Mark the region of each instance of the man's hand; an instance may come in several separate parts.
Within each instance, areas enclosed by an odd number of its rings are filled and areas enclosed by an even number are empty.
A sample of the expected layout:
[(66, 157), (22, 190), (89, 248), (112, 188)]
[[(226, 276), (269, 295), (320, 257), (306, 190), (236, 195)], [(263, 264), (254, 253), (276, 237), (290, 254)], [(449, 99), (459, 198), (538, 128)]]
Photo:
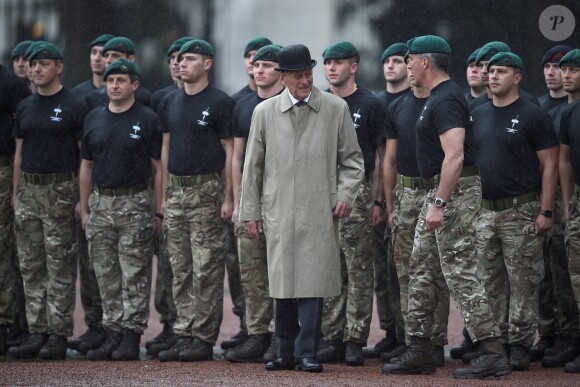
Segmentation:
[(373, 226), (377, 226), (377, 225), (382, 223), (385, 222), (385, 211), (380, 207), (376, 205), (373, 206), (372, 215), (372, 222)]
[(75, 204), (74, 215), (76, 220), (81, 220), (81, 215), (80, 202), (77, 202), (76, 206)]
[(434, 230), (443, 226), (443, 220), (444, 208), (435, 206), (433, 203), (430, 207), (426, 216), (426, 230)]
[(221, 219), (226, 222), (232, 221), (231, 220), (231, 219), (233, 211), (233, 202), (231, 201), (224, 201), (221, 208)]
[(341, 201), (337, 201), (336, 204), (333, 214), (334, 217), (339, 218), (345, 218), (349, 216), (350, 216), (351, 211), (351, 207), (347, 204)]
[(89, 219), (89, 213), (87, 212), (81, 212), (80, 216), (82, 229), (86, 231), (86, 227)]
[(233, 212), (232, 213), (231, 222), (235, 224), (237, 222), (238, 214), (238, 206), (234, 206)]
[(253, 221), (250, 221), (246, 222), (246, 225), (248, 232), (252, 238), (258, 240), (263, 232), (263, 221), (261, 220), (257, 220)]
[(553, 223), (552, 218), (549, 218), (542, 215), (537, 215), (535, 223), (535, 227), (536, 235), (542, 235), (546, 234), (547, 231), (551, 229)]

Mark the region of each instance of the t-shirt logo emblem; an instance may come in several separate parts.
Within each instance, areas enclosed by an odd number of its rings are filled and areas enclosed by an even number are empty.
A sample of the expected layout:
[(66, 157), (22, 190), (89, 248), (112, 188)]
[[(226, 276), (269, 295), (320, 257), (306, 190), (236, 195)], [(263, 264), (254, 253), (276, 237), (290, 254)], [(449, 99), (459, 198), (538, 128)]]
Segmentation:
[(198, 123), (198, 125), (205, 126), (207, 126), (208, 122), (205, 121), (206, 117), (210, 115), (209, 110), (211, 108), (207, 107), (203, 112), (202, 110), (202, 119), (197, 121)]
[(62, 117), (59, 117), (59, 115), (62, 111), (61, 107), (60, 109), (60, 103), (57, 108), (54, 108), (54, 116), (52, 116), (49, 118), (53, 121), (59, 122), (62, 121)]
[(507, 132), (510, 133), (516, 133), (517, 131), (518, 130), (514, 128), (515, 125), (519, 123), (518, 117), (520, 116), (518, 115), (517, 114), (515, 118), (511, 120), (512, 124), (512, 127), (510, 128), (506, 128)]
[(360, 109), (357, 109), (359, 110), (355, 113), (353, 113), (353, 120), (354, 126), (357, 130), (360, 126), (357, 122), (361, 117), (360, 113)]
[(137, 133), (139, 133), (141, 129), (139, 126), (139, 122), (137, 122), (132, 128), (133, 132), (131, 134), (130, 132), (130, 137), (134, 139), (139, 139), (142, 137)]

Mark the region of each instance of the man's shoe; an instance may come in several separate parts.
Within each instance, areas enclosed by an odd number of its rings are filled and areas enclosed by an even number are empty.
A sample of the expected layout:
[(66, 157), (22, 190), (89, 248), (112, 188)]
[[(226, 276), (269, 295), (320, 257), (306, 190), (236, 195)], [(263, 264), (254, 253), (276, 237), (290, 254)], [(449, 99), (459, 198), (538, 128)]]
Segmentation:
[(344, 361), (349, 366), (364, 366), (364, 357), (362, 348), (362, 344), (350, 341), (346, 341), (346, 349)]
[(99, 348), (103, 344), (107, 337), (106, 331), (103, 327), (99, 327), (92, 325), (88, 327), (87, 331), (77, 338), (68, 340), (68, 348), (78, 351), (82, 354), (86, 354), (90, 350)]
[(255, 335), (249, 335), (249, 338), (242, 344), (227, 351), (224, 358), (228, 361), (236, 363), (259, 363), (263, 361), (264, 354), (270, 346), (271, 336), (270, 332), (265, 334)]
[(0, 356), (1, 356), (5, 355), (8, 348), (7, 346), (8, 332), (8, 326), (6, 325), (0, 325)]
[(433, 360), (434, 365), (439, 368), (444, 366), (445, 364), (445, 355), (443, 346), (432, 346), (431, 351), (431, 353)]
[(530, 364), (530, 348), (522, 345), (515, 344), (510, 346), (510, 365), (514, 371), (525, 371), (529, 370)]
[(405, 343), (399, 343), (394, 349), (388, 352), (381, 353), (380, 355), (380, 359), (384, 362), (390, 362), (392, 359), (397, 358), (401, 356), (407, 351), (408, 347)]
[[(149, 350), (151, 346), (166, 342), (168, 338), (174, 338), (176, 342), (175, 337), (173, 333), (172, 324), (168, 322), (164, 322), (162, 331), (155, 337), (144, 344), (148, 354), (155, 356), (157, 354), (152, 354)], [(175, 344), (171, 344), (167, 349), (171, 348)]]
[(39, 357), (44, 360), (63, 360), (66, 358), (67, 346), (67, 340), (66, 336), (57, 334), (51, 334), (48, 339), (44, 346), (39, 350)]
[(265, 364), (275, 360), (277, 357), (276, 337), (275, 334), (271, 334), (270, 343), (270, 344), (267, 350), (264, 354), (262, 359)]
[(100, 360), (111, 360), (111, 356), (113, 351), (117, 349), (123, 339), (123, 333), (119, 332), (109, 329), (106, 330), (107, 338), (99, 348), (90, 350), (86, 354), (88, 359), (97, 361)]
[(49, 335), (41, 333), (33, 333), (24, 341), (19, 346), (9, 347), (7, 354), (13, 357), (20, 358), (32, 358), (37, 356), (40, 350), (45, 344)]
[(579, 355), (572, 361), (566, 364), (564, 368), (564, 371), (570, 373), (580, 373), (580, 355)]
[(390, 363), (385, 363), (382, 368), (382, 374), (405, 374), (409, 375), (426, 374), (434, 374), (436, 369), (431, 352), (431, 346), (430, 339), (415, 336), (411, 336), (410, 344), (406, 352), (395, 361)]
[(512, 368), (501, 344), (499, 339), (492, 338), (483, 340), (480, 345), (480, 351), (481, 355), (470, 363), (469, 367), (463, 368), (458, 368), (454, 370), (454, 377), (460, 379), (480, 379), (492, 376), (501, 376), (506, 375), (512, 372)]
[(228, 340), (224, 340), (221, 344), (221, 348), (225, 350), (233, 348), (239, 345), (245, 341), (248, 337), (249, 336), (247, 332), (241, 329), (238, 333), (229, 339)]
[(296, 362), (294, 368), (294, 370), (314, 373), (318, 373), (323, 371), (323, 367), (316, 358), (312, 358), (307, 357), (296, 360)]
[(461, 359), (465, 353), (470, 352), (477, 349), (477, 344), (473, 343), (466, 329), (463, 328), (464, 341), (458, 346), (450, 349), (450, 355), (452, 359)]
[(207, 360), (213, 360), (213, 347), (211, 344), (195, 338), (190, 346), (186, 348), (179, 352), (178, 356), (178, 360), (184, 362), (198, 361)]
[(177, 339), (176, 344), (172, 347), (170, 349), (159, 352), (158, 357), (157, 355), (158, 360), (163, 362), (168, 361), (179, 361), (179, 354), (181, 351), (191, 347), (193, 344), (193, 337), (189, 336), (179, 336)]
[(118, 347), (113, 351), (111, 355), (111, 359), (115, 361), (124, 361), (139, 360), (140, 349), (140, 345), (141, 333), (130, 329), (124, 329), (123, 338)]
[(265, 369), (269, 371), (289, 370), (293, 370), (295, 365), (295, 362), (293, 357), (281, 357), (274, 360), (267, 363), (266, 362)]
[(30, 334), (28, 330), (21, 330), (16, 328), (10, 327), (8, 331), (7, 343), (6, 343), (8, 348), (15, 346), (19, 346), (20, 345), (29, 338)]
[(541, 337), (537, 343), (531, 347), (530, 352), (532, 362), (537, 362), (541, 361), (544, 356), (546, 350), (552, 347), (557, 339), (553, 336), (547, 336), (545, 337)]
[(382, 339), (373, 347), (367, 347), (362, 350), (364, 358), (378, 358), (381, 353), (389, 352), (396, 348), (397, 343), (395, 335), (389, 335)]
[(321, 340), (320, 343), (316, 358), (320, 363), (340, 362), (344, 361), (346, 347), (345, 343), (341, 340), (335, 340), (329, 341)]
[(547, 368), (564, 367), (567, 363), (571, 362), (580, 354), (580, 350), (578, 342), (578, 339), (567, 337), (566, 340), (557, 340), (553, 347), (548, 350), (546, 350), (544, 356), (541, 361), (542, 366)]

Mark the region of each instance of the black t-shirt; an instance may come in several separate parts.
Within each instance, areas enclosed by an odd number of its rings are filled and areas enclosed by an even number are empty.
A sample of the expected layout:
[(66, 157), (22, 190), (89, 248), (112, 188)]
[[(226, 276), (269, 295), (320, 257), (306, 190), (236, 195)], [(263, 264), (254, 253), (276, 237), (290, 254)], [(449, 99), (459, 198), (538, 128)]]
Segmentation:
[[(476, 108), (488, 102), (493, 101), (487, 97), (487, 92), (474, 99), (469, 102), (469, 108), (471, 112)], [(530, 93), (524, 89), (523, 90), (520, 86), (519, 91), (520, 98), (527, 100), (531, 102), (537, 106), (540, 106), (538, 100)]]
[(472, 112), (473, 124), (473, 130), (477, 152), (477, 163), (479, 164), (482, 188), (482, 198), (490, 200), (516, 196), (528, 193), (541, 191), (541, 175), (539, 161), (536, 152), (557, 145), (558, 141), (550, 118), (547, 113), (529, 101), (519, 98), (509, 106), (497, 107), (492, 103), (483, 105)]
[(574, 183), (580, 186), (580, 101), (576, 101), (571, 104), (567, 105), (562, 111), (560, 125), (560, 141), (561, 143), (570, 147), (570, 159), (572, 167)]
[(15, 125), (13, 133), (14, 137), (22, 139), (22, 157), (21, 170), (30, 173), (51, 173), (73, 171), (79, 167), (79, 150), (78, 143), (81, 139), (83, 122), (86, 112), (86, 107), (78, 97), (63, 87), (59, 92), (51, 96), (42, 96), (38, 94), (34, 94), (21, 101), (17, 108)]
[(15, 149), (15, 143), (12, 134), (14, 122), (14, 114), (20, 101), (31, 94), (26, 81), (13, 74), (4, 66), (0, 64), (0, 156), (13, 156)]
[(560, 132), (561, 116), (568, 104), (567, 102), (556, 105), (555, 107), (548, 111), (548, 114), (552, 120), (553, 125), (557, 136), (559, 139), (560, 135)]
[(159, 106), (159, 114), (161, 119), (163, 131), (170, 133), (170, 139), (168, 169), (171, 174), (182, 176), (210, 173), (220, 171), (224, 168), (226, 156), (220, 140), (231, 137), (232, 125), (232, 115), (235, 103), (227, 94), (210, 85), (196, 95), (187, 95), (182, 88), (166, 95), (162, 100)]
[[(102, 106), (106, 106), (109, 101), (108, 97), (106, 93), (106, 86), (99, 88), (94, 90), (88, 93), (85, 97), (85, 102), (87, 106), (89, 111), (97, 107)], [(140, 85), (135, 93), (135, 98), (137, 102), (141, 104), (146, 106), (150, 106), (150, 102), (151, 94), (149, 90), (144, 87)]]
[(385, 112), (388, 112), (390, 104), (396, 99), (403, 95), (407, 94), (410, 90), (410, 88), (408, 88), (404, 90), (396, 93), (390, 93), (385, 90), (382, 90), (376, 94), (377, 98), (379, 98), (379, 99), (383, 105)]
[(88, 80), (83, 82), (77, 85), (71, 89), (71, 92), (75, 94), (80, 98), (84, 100), (88, 94), (97, 89), (94, 85), (91, 78)]
[(163, 98), (164, 97), (171, 92), (176, 90), (178, 89), (177, 85), (173, 84), (158, 90), (154, 92), (151, 96), (150, 101), (150, 108), (157, 112), (159, 104)]
[(415, 128), (418, 118), (427, 98), (418, 98), (414, 96), (412, 91), (408, 91), (408, 93), (400, 97), (391, 103), (388, 114), (389, 119), (384, 137), (388, 139), (397, 139), (397, 171), (402, 175), (412, 177), (420, 177), (417, 161), (416, 142), (416, 137)]
[(353, 122), (356, 132), (359, 145), (363, 154), (365, 173), (370, 174), (374, 171), (375, 167), (376, 146), (382, 142), (382, 136), (386, 126), (386, 111), (379, 99), (369, 91), (359, 86), (356, 91), (350, 95), (343, 98), (348, 104)]
[(250, 89), (249, 85), (247, 85), (235, 93), (231, 95), (231, 97), (236, 103), (238, 102), (247, 96), (252, 94), (255, 92)]
[(107, 106), (99, 107), (92, 110), (85, 119), (81, 151), (82, 159), (93, 160), (92, 173), (92, 181), (95, 186), (113, 188), (131, 187), (147, 181), (151, 174), (151, 158), (159, 159), (161, 154), (162, 136), (159, 117), (152, 110), (138, 103), (134, 103), (129, 110), (119, 113), (112, 113)]
[(464, 93), (464, 95), (468, 103), (468, 104), (477, 97), (474, 97), (471, 93), (471, 89), (469, 90), (468, 91)]
[(568, 100), (568, 96), (566, 94), (564, 97), (556, 98), (551, 97), (549, 93), (547, 93), (537, 98), (538, 102), (542, 108), (546, 111), (549, 111), (559, 105), (563, 103), (566, 104)]
[(465, 128), (464, 153), (464, 165), (475, 165), (475, 150), (468, 106), (461, 90), (456, 83), (451, 80), (446, 80), (433, 88), (416, 123), (417, 149), (417, 160), (420, 174), (422, 178), (429, 178), (440, 173), (445, 154), (442, 149), (439, 136), (449, 129), (456, 128)]

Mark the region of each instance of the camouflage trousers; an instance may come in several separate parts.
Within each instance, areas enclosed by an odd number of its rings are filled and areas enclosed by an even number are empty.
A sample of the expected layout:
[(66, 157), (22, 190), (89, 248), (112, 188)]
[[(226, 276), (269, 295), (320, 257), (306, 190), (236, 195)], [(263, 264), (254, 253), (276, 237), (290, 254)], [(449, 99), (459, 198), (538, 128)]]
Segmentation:
[(16, 253), (16, 249), (14, 231), (14, 213), (11, 206), (13, 166), (0, 167), (0, 285), (0, 325), (9, 325), (21, 330), (27, 330), (25, 308), (23, 283), (19, 267), (18, 257)]
[(36, 185), (21, 181), (17, 190), (15, 220), (16, 240), (21, 273), (24, 281), (24, 289), (26, 300), (26, 313), (30, 332), (37, 333), (50, 333), (71, 336), (73, 332), (73, 316), (75, 301), (77, 266), (76, 266), (78, 239), (74, 209), (78, 199), (78, 179), (45, 185)]
[(165, 219), (168, 229), (167, 250), (174, 275), (173, 288), (174, 301), (177, 311), (177, 319), (174, 325), (174, 333), (179, 336), (193, 336), (212, 345), (216, 342), (223, 316), (223, 302), (225, 266), (224, 260), (227, 240), (227, 224), (221, 220), (220, 215), (224, 186), (221, 180), (217, 179), (190, 187), (169, 186), (167, 192), (167, 201)]
[(342, 281), (340, 295), (323, 299), (322, 330), (323, 338), (328, 341), (335, 340), (351, 341), (366, 345), (369, 333), (372, 314), (373, 288), (373, 262), (375, 250), (374, 232), (372, 226), (371, 212), (373, 204), (371, 188), (367, 182), (363, 182), (354, 203), (349, 217), (340, 220), (340, 254)]
[(273, 300), (269, 294), (269, 286), (266, 242), (264, 234), (261, 234), (259, 241), (253, 238), (248, 233), (245, 222), (237, 222), (235, 226), (235, 232), (237, 239), (237, 249), (239, 256), (239, 270), (241, 277), (241, 283), (245, 298), (245, 318), (248, 334), (253, 335), (264, 334), (270, 332), (274, 332), (275, 325), (274, 306)]
[(148, 190), (130, 195), (118, 196), (108, 196), (95, 191), (89, 197), (90, 216), (86, 229), (90, 258), (93, 265), (103, 302), (103, 324), (106, 328), (116, 331), (127, 329), (141, 333), (146, 329), (149, 316), (149, 303), (151, 284), (154, 228), (151, 207), (152, 193)]
[(244, 315), (246, 310), (245, 299), (245, 295), (241, 279), (240, 266), (238, 253), (237, 240), (235, 233), (235, 225), (231, 223), (228, 223), (228, 234), (225, 260), (225, 264), (227, 272), (228, 285), (229, 291), (233, 306), (232, 311), (236, 316), (240, 317), (240, 325), (242, 330), (247, 331), (246, 322)]
[(475, 224), (481, 209), (481, 188), (479, 176), (460, 177), (444, 212), (443, 226), (435, 230), (427, 230), (425, 219), (430, 206), (434, 203), (436, 188), (429, 190), (419, 216), (415, 232), (413, 249), (409, 266), (409, 292), (408, 317), (406, 323), (407, 335), (429, 338), (433, 336), (434, 312), (437, 304), (435, 298), (440, 290), (434, 289), (437, 270), (442, 270), (450, 293), (453, 298), (469, 333), (475, 342), (491, 337), (500, 337), (500, 331), (494, 319), (483, 285), (477, 275), (475, 252)]
[(81, 222), (77, 222), (78, 242), (78, 260), (80, 287), (80, 296), (81, 302), (84, 312), (84, 321), (87, 326), (102, 326), (103, 313), (102, 304), (98, 283), (94, 269), (89, 257), (88, 247), (88, 243), (85, 232), (82, 228)]
[(155, 293), (154, 304), (157, 311), (160, 315), (160, 322), (168, 324), (172, 326), (178, 316), (173, 298), (172, 286), (173, 282), (173, 273), (167, 250), (167, 230), (166, 223), (163, 223), (161, 233), (157, 235), (155, 243), (156, 247), (155, 252), (157, 256), (157, 275), (155, 285)]
[[(568, 259), (565, 246), (565, 225), (562, 220), (563, 212), (561, 196), (560, 190), (558, 190), (554, 208), (553, 219), (553, 225), (547, 238), (545, 246), (545, 257), (548, 256), (549, 265), (548, 271), (552, 280), (550, 284), (553, 288), (552, 309), (555, 309), (554, 318), (555, 332), (565, 336), (574, 337), (580, 336), (579, 321), (579, 313), (573, 291), (568, 268)], [(545, 332), (542, 326), (542, 318), (538, 320), (540, 336)], [(540, 287), (540, 301), (544, 298), (542, 291), (542, 287)], [(541, 309), (542, 302), (539, 303)]]
[(554, 337), (559, 334), (558, 320), (557, 318), (558, 310), (557, 299), (555, 293), (555, 284), (552, 277), (550, 257), (550, 248), (558, 246), (550, 246), (550, 241), (547, 236), (544, 241), (543, 253), (544, 276), (538, 286), (538, 332), (540, 337)]
[(503, 343), (515, 344), (531, 347), (534, 340), (537, 326), (538, 292), (538, 285), (544, 274), (543, 255), (543, 237), (535, 235), (535, 220), (540, 208), (538, 201), (533, 201), (513, 208), (500, 211), (494, 211), (483, 208), (476, 225), (477, 236), (476, 251), (479, 277), (483, 283), (496, 321), (500, 329)]
[(580, 312), (580, 200), (578, 200), (579, 187), (575, 185), (576, 189), (576, 197), (571, 202), (568, 220), (566, 224), (565, 243), (568, 260), (568, 266), (571, 283), (577, 305), (577, 308)]
[[(404, 187), (399, 183), (394, 190), (394, 215), (393, 219), (394, 227), (392, 232), (393, 240), (393, 254), (400, 287), (401, 310), (403, 320), (407, 320), (408, 316), (409, 292), (409, 269), (413, 246), (409, 241), (413, 240), (418, 219), (427, 193), (426, 189), (416, 189)], [(449, 293), (438, 259), (437, 245), (433, 245), (430, 253), (425, 246), (425, 254), (429, 254), (429, 258), (434, 261), (432, 277), (432, 286), (434, 307), (433, 324), (431, 340), (434, 346), (443, 346), (447, 344), (447, 329), (449, 313)], [(403, 339), (409, 344), (409, 336)]]

